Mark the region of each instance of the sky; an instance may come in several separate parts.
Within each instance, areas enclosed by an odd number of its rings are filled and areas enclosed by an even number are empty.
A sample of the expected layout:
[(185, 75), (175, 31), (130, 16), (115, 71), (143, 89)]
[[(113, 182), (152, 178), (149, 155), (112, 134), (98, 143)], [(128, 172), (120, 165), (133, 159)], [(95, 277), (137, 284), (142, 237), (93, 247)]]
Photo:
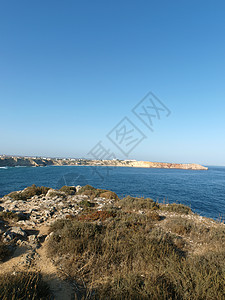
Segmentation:
[(177, 1), (160, 0), (122, 1), (78, 1), (72, 0), (20, 1), (0, 1), (0, 154), (54, 157), (73, 157), (134, 159), (152, 161), (182, 163), (199, 163), (205, 165), (225, 165), (225, 17), (225, 1)]

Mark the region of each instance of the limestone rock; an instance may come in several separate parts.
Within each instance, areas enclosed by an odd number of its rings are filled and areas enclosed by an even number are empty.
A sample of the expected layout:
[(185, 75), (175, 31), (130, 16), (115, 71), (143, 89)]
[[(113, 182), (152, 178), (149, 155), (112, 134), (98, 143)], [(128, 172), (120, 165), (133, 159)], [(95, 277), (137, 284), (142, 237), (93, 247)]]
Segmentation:
[(27, 235), (25, 231), (20, 227), (11, 227), (10, 230), (11, 233), (17, 236), (18, 235), (23, 236), (21, 237), (26, 237)]
[(79, 186), (78, 184), (76, 187), (76, 192), (78, 192), (81, 188), (80, 184)]
[(26, 238), (27, 235), (26, 232), (19, 227), (12, 227), (6, 231), (3, 235), (3, 241), (5, 242), (9, 242), (13, 240), (15, 238), (19, 239), (24, 238)]

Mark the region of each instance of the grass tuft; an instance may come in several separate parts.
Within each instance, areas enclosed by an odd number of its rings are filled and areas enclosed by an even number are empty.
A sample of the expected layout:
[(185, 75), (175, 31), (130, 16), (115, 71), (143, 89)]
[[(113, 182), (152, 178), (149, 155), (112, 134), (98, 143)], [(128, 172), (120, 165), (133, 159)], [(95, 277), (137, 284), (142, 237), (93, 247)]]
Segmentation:
[(151, 210), (155, 210), (159, 209), (159, 205), (156, 202), (149, 198), (139, 198), (128, 196), (118, 201), (118, 204), (122, 209), (127, 210), (140, 210), (144, 209)]
[(1, 241), (0, 242), (0, 259), (1, 263), (3, 261), (7, 258), (8, 258), (11, 253), (11, 251), (9, 249), (8, 245), (7, 245)]
[(0, 275), (0, 283), (1, 299), (51, 299), (50, 295), (50, 291), (48, 286), (44, 281), (43, 283), (42, 277), (40, 273), (28, 272), (22, 272), (14, 274), (8, 274)]
[(173, 203), (171, 204), (161, 205), (160, 208), (165, 211), (172, 212), (174, 212), (182, 214), (190, 214), (192, 212), (191, 208), (187, 206), (182, 204)]

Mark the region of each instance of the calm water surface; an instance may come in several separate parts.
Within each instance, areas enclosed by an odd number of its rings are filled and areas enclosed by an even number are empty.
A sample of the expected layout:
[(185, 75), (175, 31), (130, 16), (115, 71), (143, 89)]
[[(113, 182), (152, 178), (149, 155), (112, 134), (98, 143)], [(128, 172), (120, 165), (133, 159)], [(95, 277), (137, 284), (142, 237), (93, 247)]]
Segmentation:
[(12, 191), (24, 189), (24, 188), (33, 184), (48, 186), (54, 188), (59, 188), (64, 185), (81, 185), (90, 184), (95, 187), (109, 189), (115, 192), (120, 196), (128, 195), (149, 197), (160, 202), (166, 201), (170, 203), (173, 202), (182, 203), (190, 206), (196, 212), (202, 215), (216, 219), (225, 217), (225, 167), (209, 167), (208, 171), (179, 170), (155, 169), (116, 167), (99, 167), (77, 166), (51, 166), (47, 167), (40, 167), (36, 168), (30, 167), (0, 168), (0, 197)]

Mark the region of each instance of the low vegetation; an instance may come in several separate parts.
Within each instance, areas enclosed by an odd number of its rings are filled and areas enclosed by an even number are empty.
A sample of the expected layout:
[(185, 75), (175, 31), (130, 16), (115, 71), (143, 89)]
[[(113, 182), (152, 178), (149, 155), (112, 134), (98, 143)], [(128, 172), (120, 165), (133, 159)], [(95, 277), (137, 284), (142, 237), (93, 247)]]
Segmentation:
[(55, 197), (66, 198), (67, 194), (66, 196), (66, 193), (58, 190), (50, 190), (48, 193), (48, 197), (54, 198)]
[(7, 245), (1, 241), (0, 242), (0, 262), (4, 261), (7, 257), (8, 258), (11, 253), (11, 252), (8, 245)]
[(22, 191), (16, 192), (11, 192), (8, 196), (15, 200), (26, 200), (31, 198), (36, 195), (46, 195), (49, 189), (48, 187), (42, 187), (44, 186), (38, 187), (34, 184), (31, 186), (26, 188)]
[(94, 207), (95, 205), (96, 204), (87, 200), (82, 200), (79, 204), (81, 207), (86, 208)]
[(171, 204), (161, 205), (161, 209), (165, 211), (172, 212), (174, 212), (182, 214), (188, 214), (192, 212), (191, 208), (187, 206), (182, 204), (173, 203)]
[(166, 224), (168, 229), (172, 232), (179, 235), (185, 235), (185, 236), (189, 235), (194, 231), (195, 233), (198, 229), (193, 222), (193, 221), (181, 218), (182, 217), (176, 217), (174, 218), (170, 218), (167, 222)]
[(81, 214), (78, 218), (79, 220), (88, 221), (95, 221), (99, 220), (100, 221), (104, 221), (109, 218), (114, 217), (115, 217), (115, 213), (111, 211), (93, 211), (95, 212)]
[(117, 195), (113, 192), (108, 190), (101, 189), (97, 189), (89, 185), (84, 186), (77, 192), (76, 193), (76, 188), (72, 186), (64, 186), (59, 189), (60, 190), (55, 190), (49, 191), (50, 188), (41, 186), (42, 187), (38, 187), (34, 184), (31, 186), (26, 188), (22, 191), (17, 191), (9, 193), (8, 196), (14, 200), (26, 200), (31, 198), (34, 196), (46, 195), (49, 190), (48, 196), (51, 197), (56, 197), (56, 196), (64, 198), (67, 196), (76, 194), (79, 195), (85, 195), (89, 197), (92, 201), (95, 197), (101, 197), (107, 199), (113, 199), (117, 200), (119, 199)]
[[(49, 257), (54, 259), (54, 263), (70, 280), (75, 288), (75, 299), (151, 299), (158, 300), (164, 299), (191, 300), (216, 299), (220, 300), (225, 299), (225, 226), (208, 219), (203, 219), (192, 213), (190, 208), (181, 204), (160, 204), (151, 199), (137, 198), (129, 196), (121, 199), (112, 191), (97, 189), (89, 185), (84, 186), (78, 191), (73, 187), (64, 186), (59, 190), (52, 190), (34, 185), (21, 192), (23, 199), (27, 199), (36, 193), (45, 195), (63, 197), (62, 203), (66, 203), (66, 200), (71, 199), (71, 206), (75, 205), (80, 209), (78, 214), (69, 212), (65, 215), (65, 219), (58, 219), (51, 225), (47, 244), (47, 252)], [(6, 274), (0, 276), (0, 283), (1, 299), (50, 299), (49, 287), (43, 282), (40, 273), (26, 272), (24, 273)], [(18, 220), (19, 216), (12, 212), (0, 212), (0, 219), (3, 223)], [(0, 260), (4, 261), (9, 254), (9, 246), (0, 241)], [(108, 200), (94, 199), (98, 197), (104, 198)]]
[(174, 234), (181, 236), (187, 239), (191, 239), (192, 243), (200, 245), (200, 251), (205, 253), (211, 251), (222, 251), (225, 246), (225, 227), (223, 223), (217, 223), (216, 226), (212, 224), (204, 224), (193, 222), (193, 220), (185, 219), (180, 216), (176, 216), (178, 217), (173, 217), (167, 218), (164, 227), (169, 231)]
[(80, 190), (76, 193), (79, 195), (84, 195), (88, 196), (92, 200), (97, 197), (101, 197), (107, 199), (113, 199), (117, 200), (119, 199), (116, 193), (115, 193), (111, 191), (101, 189), (97, 189), (89, 185), (86, 185), (79, 189)]
[(42, 276), (38, 273), (30, 272), (20, 272), (13, 274), (8, 274), (0, 275), (0, 289), (1, 293), (0, 298), (4, 300), (13, 299), (51, 299), (50, 291), (48, 285), (42, 280)]
[(10, 211), (4, 211), (0, 212), (0, 221), (5, 222), (11, 223), (16, 222), (22, 220), (26, 220), (26, 215), (22, 213), (17, 213)]
[[(224, 299), (225, 288), (225, 254), (224, 250), (225, 240), (225, 231), (223, 227), (217, 232), (203, 224), (199, 224), (193, 220), (183, 219), (182, 214), (191, 213), (190, 209), (180, 205), (172, 205), (171, 210), (167, 204), (166, 212), (177, 212), (177, 218), (165, 218), (159, 214), (165, 211), (164, 207), (150, 199), (134, 198), (130, 196), (116, 202), (116, 207), (110, 210), (90, 211), (72, 219), (58, 220), (51, 227), (52, 235), (48, 244), (48, 256), (57, 258), (56, 262), (65, 269), (76, 285), (76, 297), (86, 299), (201, 299)], [(197, 244), (202, 250), (195, 253), (195, 249), (191, 248), (190, 238), (195, 238)], [(218, 243), (216, 247), (211, 246), (210, 240), (216, 239)], [(145, 214), (140, 214), (137, 210), (144, 210)], [(161, 225), (163, 219), (165, 219), (164, 225)], [(87, 191), (93, 191), (89, 187)]]
[(75, 195), (76, 191), (76, 188), (72, 186), (64, 186), (60, 188), (59, 191), (63, 192), (67, 195)]
[(159, 209), (159, 205), (156, 202), (149, 198), (139, 198), (128, 196), (118, 201), (118, 205), (123, 209), (130, 210), (144, 210), (142, 209), (151, 210), (155, 210)]

